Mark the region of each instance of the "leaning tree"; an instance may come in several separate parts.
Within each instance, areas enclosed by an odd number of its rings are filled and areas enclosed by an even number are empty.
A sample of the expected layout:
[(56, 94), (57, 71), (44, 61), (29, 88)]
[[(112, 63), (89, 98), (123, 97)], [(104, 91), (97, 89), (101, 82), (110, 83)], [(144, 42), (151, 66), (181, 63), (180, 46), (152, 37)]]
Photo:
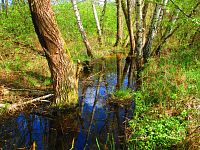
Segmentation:
[(48, 63), (51, 74), (51, 77), (53, 81), (54, 99), (54, 104), (59, 105), (63, 105), (72, 106), (77, 104), (78, 100), (78, 81), (77, 72), (76, 68), (71, 59), (70, 56), (69, 52), (65, 54), (66, 48), (65, 50), (66, 46), (65, 43), (58, 28), (57, 24), (55, 20), (54, 13), (51, 6), (51, 1), (49, 0), (28, 0), (29, 5), (31, 13), (33, 24), (37, 35), (41, 45), (45, 53)]

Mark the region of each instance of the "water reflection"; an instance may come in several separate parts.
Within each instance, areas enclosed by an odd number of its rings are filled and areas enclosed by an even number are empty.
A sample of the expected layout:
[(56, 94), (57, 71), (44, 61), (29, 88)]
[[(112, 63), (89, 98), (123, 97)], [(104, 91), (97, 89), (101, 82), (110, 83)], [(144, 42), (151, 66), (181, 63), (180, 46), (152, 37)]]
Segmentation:
[[(124, 61), (121, 57), (117, 56), (117, 60), (113, 59), (101, 61), (93, 66), (88, 63), (88, 65), (85, 69), (85, 73), (81, 78), (79, 88), (79, 109), (81, 112), (79, 119), (74, 119), (77, 114), (75, 112), (74, 114), (67, 112), (60, 114), (52, 114), (48, 115), (44, 112), (45, 108), (41, 108), (36, 110), (33, 109), (31, 114), (29, 113), (22, 113), (15, 117), (10, 118), (4, 122), (0, 123), (0, 148), (7, 150), (15, 149), (17, 148), (30, 149), (34, 141), (37, 145), (36, 149), (40, 150), (53, 149), (66, 150), (72, 148), (80, 150), (85, 149), (87, 150), (92, 149), (98, 149), (97, 145), (99, 144), (101, 148), (108, 148), (115, 145), (115, 149), (125, 149), (123, 143), (126, 137), (125, 129), (128, 118), (131, 118), (133, 111), (133, 103), (126, 107), (122, 107), (115, 104), (110, 104), (107, 102), (108, 94), (114, 91), (117, 86), (117, 88), (126, 87), (129, 83), (135, 84), (129, 81), (128, 76), (123, 74), (123, 68)], [(114, 64), (118, 63), (116, 68)]]

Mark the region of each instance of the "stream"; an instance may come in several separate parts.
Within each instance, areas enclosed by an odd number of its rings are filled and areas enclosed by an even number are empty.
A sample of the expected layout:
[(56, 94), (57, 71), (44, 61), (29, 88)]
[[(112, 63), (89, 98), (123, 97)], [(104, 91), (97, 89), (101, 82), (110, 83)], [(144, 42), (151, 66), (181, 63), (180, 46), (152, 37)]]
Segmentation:
[[(109, 94), (116, 90), (116, 87), (119, 81), (118, 79), (120, 68), (119, 64), (124, 64), (126, 60), (123, 60), (119, 63), (116, 58), (108, 58), (110, 59), (100, 60), (84, 68), (79, 83), (79, 107), (77, 108), (80, 112), (79, 117), (75, 118), (76, 113), (70, 113), (67, 111), (60, 112), (59, 114), (48, 113), (48, 106), (33, 107), (28, 111), (23, 112), (11, 117), (0, 123), (0, 149), (6, 150), (21, 149), (25, 149), (29, 150), (35, 144), (37, 150), (64, 150), (75, 149), (79, 150), (117, 149), (127, 149), (125, 144), (128, 132), (125, 129), (128, 123), (128, 120), (132, 118), (134, 107), (133, 101), (130, 105), (123, 106), (108, 102)], [(121, 86), (123, 88), (127, 87), (129, 82), (128, 75), (125, 76)], [(134, 82), (130, 82), (129, 87), (134, 88)]]

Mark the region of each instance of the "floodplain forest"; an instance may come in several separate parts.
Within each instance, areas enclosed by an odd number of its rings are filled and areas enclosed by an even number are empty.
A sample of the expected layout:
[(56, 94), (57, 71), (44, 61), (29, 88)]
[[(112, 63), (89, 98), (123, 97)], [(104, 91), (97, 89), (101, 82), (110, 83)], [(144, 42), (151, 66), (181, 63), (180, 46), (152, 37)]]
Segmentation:
[(0, 150), (20, 149), (37, 150), (91, 150), (188, 150), (198, 150), (200, 146), (200, 0), (75, 0), (0, 0)]

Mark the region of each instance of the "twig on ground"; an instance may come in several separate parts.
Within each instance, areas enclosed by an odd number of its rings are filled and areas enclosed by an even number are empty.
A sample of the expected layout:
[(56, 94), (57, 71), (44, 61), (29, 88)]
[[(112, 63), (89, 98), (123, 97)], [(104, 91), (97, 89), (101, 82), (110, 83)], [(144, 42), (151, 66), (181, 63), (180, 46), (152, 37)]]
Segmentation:
[[(24, 102), (16, 103), (12, 104), (9, 106), (8, 107), (8, 111), (12, 111), (17, 109), (17, 107), (23, 106), (29, 104), (39, 101), (42, 102), (51, 102), (47, 100), (44, 99), (52, 97), (54, 94), (47, 94), (49, 95), (45, 95), (31, 100)], [(0, 104), (0, 108), (5, 108), (6, 106), (6, 104)]]

